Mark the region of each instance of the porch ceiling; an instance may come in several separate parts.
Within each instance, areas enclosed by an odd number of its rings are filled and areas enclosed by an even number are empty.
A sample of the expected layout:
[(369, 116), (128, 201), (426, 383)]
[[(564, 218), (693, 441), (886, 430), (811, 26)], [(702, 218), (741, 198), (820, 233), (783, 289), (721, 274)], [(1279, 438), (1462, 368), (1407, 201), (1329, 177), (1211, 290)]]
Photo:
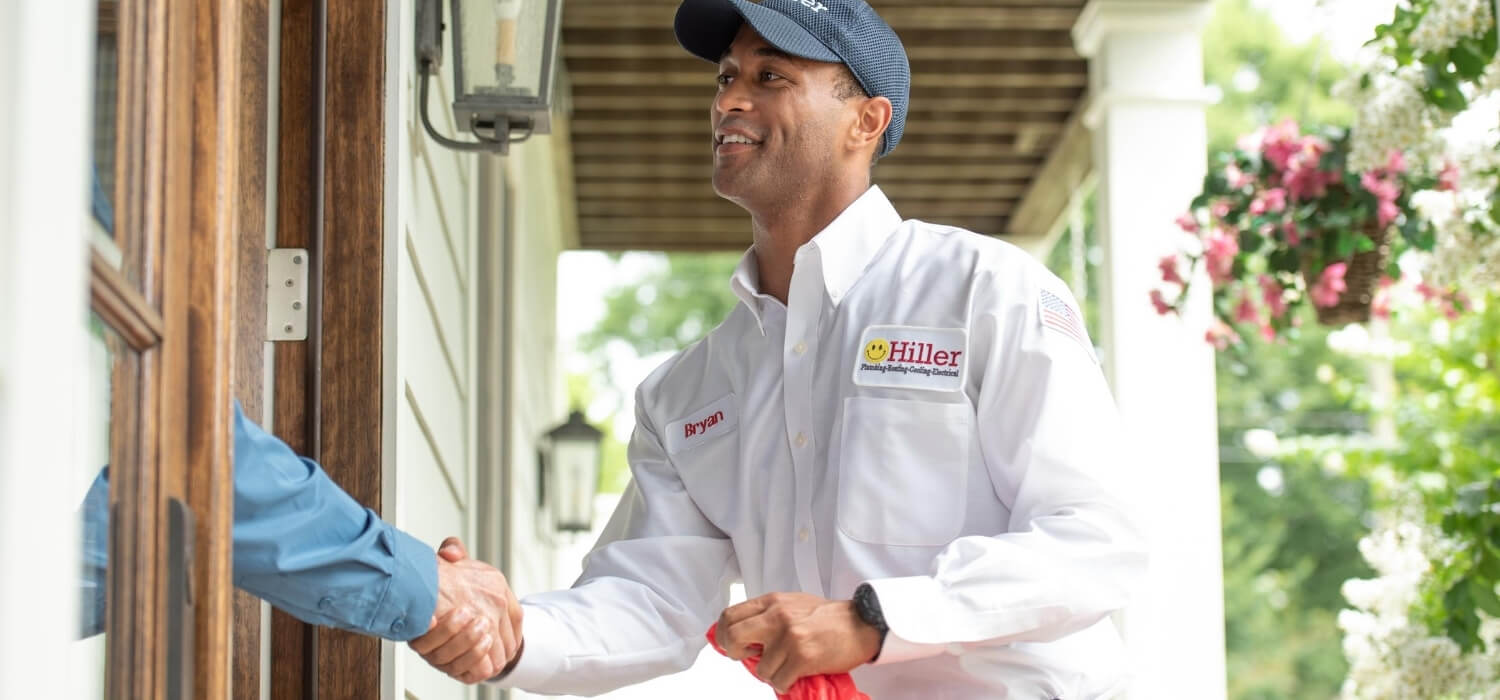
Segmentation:
[[(1071, 117), (1086, 90), (1088, 65), (1074, 50), (1070, 32), (1086, 0), (872, 0), (872, 4), (902, 37), (914, 73), (910, 110), (902, 144), (876, 167), (875, 178), (904, 216), (957, 225), (984, 233), (1008, 233), (1018, 209), (1054, 152), (1078, 130)], [(748, 218), (742, 209), (718, 198), (711, 189), (707, 110), (714, 89), (711, 68), (677, 46), (670, 25), (679, 0), (566, 0), (562, 47), (572, 84), (572, 137), (580, 245), (590, 249), (741, 250), (750, 243)]]

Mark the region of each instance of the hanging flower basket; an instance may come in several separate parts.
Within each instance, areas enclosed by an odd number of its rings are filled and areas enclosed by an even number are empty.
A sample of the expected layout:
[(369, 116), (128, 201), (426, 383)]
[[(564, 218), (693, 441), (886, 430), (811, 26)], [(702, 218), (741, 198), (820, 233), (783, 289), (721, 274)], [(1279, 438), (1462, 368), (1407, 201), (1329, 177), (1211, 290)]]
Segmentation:
[(1348, 137), (1342, 129), (1304, 134), (1295, 122), (1287, 121), (1242, 139), (1236, 151), (1220, 155), (1205, 178), (1203, 190), (1176, 223), (1190, 235), (1180, 252), (1161, 259), (1158, 265), (1164, 286), (1151, 292), (1151, 302), (1161, 314), (1181, 312), (1193, 280), (1206, 276), (1213, 289), (1216, 321), (1205, 338), (1221, 349), (1241, 342), (1242, 332), (1271, 341), (1300, 324), (1309, 305), (1318, 323), (1333, 326), (1366, 321), (1382, 312), (1382, 286), (1400, 274), (1393, 260), (1405, 249), (1432, 250), (1436, 228), (1411, 205), (1412, 192), (1451, 188), (1457, 177), (1450, 167), (1435, 177), (1412, 171), (1396, 150), (1380, 166), (1358, 173), (1347, 170)]
[[(1380, 283), (1390, 261), (1389, 229), (1381, 227), (1370, 221), (1362, 233), (1375, 245), (1373, 250), (1353, 254), (1349, 259), (1335, 262), (1344, 266), (1343, 278), (1345, 289), (1338, 293), (1336, 302), (1330, 306), (1314, 305), (1316, 319), (1321, 325), (1337, 327), (1353, 323), (1365, 323), (1371, 319), (1373, 303), (1380, 290)], [(1316, 286), (1325, 267), (1318, 266), (1311, 256), (1304, 256), (1301, 273), (1305, 287), (1311, 289)]]

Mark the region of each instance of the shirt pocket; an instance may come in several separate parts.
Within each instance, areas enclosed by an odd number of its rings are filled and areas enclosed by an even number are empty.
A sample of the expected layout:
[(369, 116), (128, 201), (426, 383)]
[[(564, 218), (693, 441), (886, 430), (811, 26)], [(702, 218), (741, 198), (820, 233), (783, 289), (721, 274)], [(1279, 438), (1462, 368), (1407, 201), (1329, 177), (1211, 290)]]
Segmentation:
[(866, 543), (912, 546), (936, 546), (950, 543), (961, 531), (964, 522), (973, 419), (973, 413), (968, 403), (947, 403), (867, 397), (845, 398), (840, 447), (840, 478), (838, 492), (838, 526), (846, 536)]

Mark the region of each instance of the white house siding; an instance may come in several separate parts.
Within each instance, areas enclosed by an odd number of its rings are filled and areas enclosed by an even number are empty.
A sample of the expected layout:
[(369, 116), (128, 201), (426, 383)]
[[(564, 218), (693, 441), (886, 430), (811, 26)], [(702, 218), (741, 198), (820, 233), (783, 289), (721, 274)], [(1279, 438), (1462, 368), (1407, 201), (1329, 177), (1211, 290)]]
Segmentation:
[[(387, 168), (395, 171), (394, 215), (387, 215), (387, 250), (388, 300), (394, 295), (395, 329), (387, 322), (386, 347), (395, 347), (394, 372), (387, 363), (387, 402), (393, 410), (394, 462), (387, 470), (385, 516), (410, 533), (434, 546), (451, 534), (473, 542), (475, 478), (474, 415), (476, 313), (474, 285), (476, 262), (476, 156), (442, 148), (427, 137), (421, 126), (412, 46), (414, 9), (411, 0), (395, 0), (388, 15), (400, 40), (389, 53), (395, 133), (389, 142)], [(388, 697), (427, 700), (456, 700), (473, 697), (474, 692), (431, 668), (404, 645), (394, 645), (395, 662), (388, 667)], [(434, 79), (431, 112), (439, 129), (453, 134), (451, 110), (451, 56), (440, 79)]]
[[(479, 557), (502, 532), (477, 532), (484, 503), (505, 503), (494, 529), (509, 528), (512, 561), (505, 571), (519, 591), (535, 590), (551, 586), (552, 545), (537, 530), (536, 448), (539, 435), (564, 418), (555, 342), (556, 261), (571, 219), (571, 207), (559, 204), (568, 198), (565, 140), (541, 136), (515, 146), (496, 168), (483, 156), (449, 150), (432, 141), (421, 127), (413, 53), (413, 8), (411, 0), (390, 0), (392, 48), (388, 52), (393, 128), (387, 144), (395, 190), (387, 235), (388, 312), (394, 307), (394, 325), (387, 321), (387, 347), (395, 350), (394, 362), (387, 361), (387, 430), (394, 429), (393, 460), (388, 461), (385, 516), (434, 547), (445, 537), (459, 534)], [(386, 698), (420, 700), (467, 699), (477, 694), (429, 667), (404, 644), (387, 646), (384, 689)], [(481, 290), (512, 290), (505, 303), (510, 328), (499, 329), (509, 362), (500, 381), (480, 376), (479, 339), (485, 330), (478, 312)], [(451, 110), (453, 57), (448, 43), (441, 78), (432, 79), (430, 115), (439, 132), (456, 135)], [(510, 494), (488, 499), (478, 490), (480, 466), (510, 469)], [(511, 234), (510, 256), (492, 269), (481, 260), (480, 236), (496, 239)], [(508, 410), (481, 418), (481, 387), (508, 385)], [(509, 446), (496, 441), (504, 459), (478, 454), (479, 432), (509, 436)]]

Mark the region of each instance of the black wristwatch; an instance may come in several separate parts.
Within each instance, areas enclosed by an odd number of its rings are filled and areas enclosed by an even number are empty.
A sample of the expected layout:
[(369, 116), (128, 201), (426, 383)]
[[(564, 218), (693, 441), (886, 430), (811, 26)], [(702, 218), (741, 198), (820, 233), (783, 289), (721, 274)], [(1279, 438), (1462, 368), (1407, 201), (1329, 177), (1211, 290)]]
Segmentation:
[(889, 627), (885, 620), (876, 592), (872, 585), (868, 583), (864, 583), (857, 587), (853, 595), (853, 602), (856, 613), (861, 620), (877, 630), (880, 634), (880, 643), (875, 655), (870, 660), (871, 664), (879, 658), (889, 631)]

